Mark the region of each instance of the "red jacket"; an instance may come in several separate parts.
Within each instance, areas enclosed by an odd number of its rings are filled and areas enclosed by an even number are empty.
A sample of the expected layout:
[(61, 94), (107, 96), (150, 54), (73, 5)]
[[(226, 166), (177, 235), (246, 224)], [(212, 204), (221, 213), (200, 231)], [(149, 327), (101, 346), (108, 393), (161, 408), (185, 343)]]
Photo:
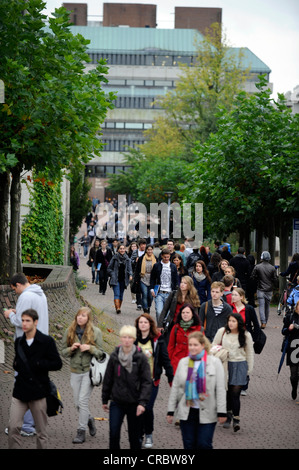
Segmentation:
[(173, 373), (175, 374), (176, 369), (180, 360), (184, 357), (188, 356), (189, 351), (188, 348), (188, 338), (189, 334), (195, 331), (203, 331), (202, 325), (194, 325), (190, 327), (187, 331), (184, 331), (182, 327), (178, 323), (173, 326), (170, 334), (168, 346), (168, 353), (173, 369)]

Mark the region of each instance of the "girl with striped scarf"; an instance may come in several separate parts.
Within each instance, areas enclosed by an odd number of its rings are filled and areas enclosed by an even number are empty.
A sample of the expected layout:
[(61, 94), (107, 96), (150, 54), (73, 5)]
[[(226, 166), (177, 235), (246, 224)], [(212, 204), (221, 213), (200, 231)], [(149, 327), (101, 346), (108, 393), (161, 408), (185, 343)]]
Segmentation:
[(215, 428), (217, 421), (223, 424), (226, 420), (226, 392), (223, 366), (220, 359), (209, 354), (210, 344), (208, 340), (202, 332), (197, 331), (190, 334), (188, 338), (188, 343), (189, 355), (180, 360), (173, 382), (168, 404), (167, 422), (172, 425), (174, 416), (180, 420), (180, 425), (183, 441), (184, 449), (194, 449), (213, 448), (213, 437)]

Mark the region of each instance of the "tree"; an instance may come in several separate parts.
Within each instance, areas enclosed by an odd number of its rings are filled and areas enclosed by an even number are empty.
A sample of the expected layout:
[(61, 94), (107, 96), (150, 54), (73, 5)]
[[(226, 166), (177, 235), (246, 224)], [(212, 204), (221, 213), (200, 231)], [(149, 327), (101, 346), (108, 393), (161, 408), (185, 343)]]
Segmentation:
[[(280, 236), (282, 242), (282, 232), (289, 233), (291, 219), (298, 210), (298, 187), (299, 181), (298, 158), (299, 116), (291, 114), (280, 94), (278, 101), (272, 101), (265, 77), (261, 77), (258, 86), (258, 92), (249, 97), (243, 91), (236, 97), (235, 106), (230, 112), (223, 110), (219, 113), (218, 130), (203, 144), (198, 144), (195, 153), (195, 161), (185, 173), (185, 183), (181, 185), (181, 196), (187, 201), (191, 200), (204, 203), (204, 224), (213, 233), (220, 235), (238, 230), (248, 232), (256, 228), (261, 234), (269, 237)], [(281, 245), (281, 269), (284, 269), (286, 258), (286, 246), (285, 241)]]
[(164, 97), (159, 98), (159, 102), (164, 112), (164, 116), (160, 116), (154, 124), (152, 129), (145, 132), (146, 143), (126, 157), (125, 163), (131, 167), (131, 171), (124, 174), (113, 175), (109, 182), (109, 188), (114, 191), (124, 193), (131, 193), (133, 197), (141, 202), (161, 202), (165, 200), (165, 191), (170, 189), (173, 193), (173, 200), (178, 201), (179, 195), (177, 182), (182, 180), (182, 172), (188, 163), (194, 161), (193, 149), (196, 142), (204, 142), (212, 132), (216, 132), (218, 116), (217, 112), (220, 106), (226, 109), (231, 109), (236, 94), (246, 79), (247, 72), (242, 65), (242, 52), (236, 54), (228, 45), (224, 34), (219, 25), (214, 23), (208, 31), (204, 39), (197, 42), (197, 57), (195, 63), (191, 66), (181, 65), (181, 73), (175, 88)]
[(238, 53), (229, 46), (221, 25), (216, 23), (206, 30), (205, 37), (201, 40), (196, 39), (197, 56), (193, 65), (180, 65), (181, 74), (174, 90), (167, 93), (166, 97), (160, 99), (160, 103), (166, 114), (165, 121), (177, 126), (182, 132), (188, 151), (192, 148), (195, 141), (204, 142), (212, 132), (217, 130), (217, 109), (222, 107), (228, 110), (232, 108), (235, 96), (245, 81), (249, 71), (242, 66), (243, 54), (242, 49)]
[[(81, 35), (73, 36), (69, 28), (69, 15), (64, 8), (57, 9), (47, 29), (44, 22), (46, 17), (40, 13), (46, 5), (40, 0), (3, 0), (0, 4), (0, 45), (2, 59), (0, 65), (0, 76), (5, 85), (5, 101), (0, 114), (0, 128), (2, 137), (0, 149), (0, 182), (3, 188), (1, 204), (4, 208), (5, 218), (1, 231), (0, 271), (3, 282), (7, 277), (20, 268), (20, 180), (23, 171), (34, 168), (37, 173), (44, 172), (48, 179), (57, 180), (69, 168), (88, 161), (93, 154), (99, 155), (102, 145), (98, 136), (100, 123), (106, 118), (107, 107), (112, 107), (111, 103), (113, 95), (106, 96), (101, 87), (101, 82), (106, 81), (107, 68), (102, 60), (95, 69), (85, 74), (84, 66), (89, 60), (86, 50), (88, 42)], [(8, 237), (8, 200), (5, 194), (10, 194), (11, 205), (10, 229)]]
[(87, 180), (85, 177), (85, 167), (83, 166), (80, 168), (74, 168), (71, 173), (70, 194), (70, 230), (69, 237), (71, 242), (74, 237), (78, 232), (78, 230), (81, 226), (83, 217), (91, 210), (92, 202), (88, 195), (91, 188), (91, 184)]

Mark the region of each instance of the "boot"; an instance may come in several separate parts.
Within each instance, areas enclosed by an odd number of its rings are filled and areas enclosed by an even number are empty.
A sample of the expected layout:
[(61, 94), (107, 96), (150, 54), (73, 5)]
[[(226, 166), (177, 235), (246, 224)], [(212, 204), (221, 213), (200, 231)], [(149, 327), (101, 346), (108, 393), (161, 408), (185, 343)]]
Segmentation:
[(72, 442), (78, 444), (76, 443), (81, 444), (85, 442), (85, 430), (79, 429), (77, 431), (77, 435), (73, 440)]
[(96, 429), (95, 425), (95, 421), (93, 417), (90, 417), (88, 421), (88, 424), (89, 432), (91, 436), (95, 436), (97, 430)]
[(232, 420), (232, 411), (228, 411), (227, 414), (227, 421), (223, 424), (223, 428), (229, 428)]
[(234, 432), (236, 432), (240, 430), (240, 419), (237, 415), (236, 418), (234, 415), (233, 420), (233, 428)]
[(115, 299), (114, 302), (117, 315), (118, 314), (122, 313), (121, 312), (120, 307), (120, 301), (119, 299)]
[(297, 391), (298, 383), (298, 379), (291, 379), (290, 378), (292, 387), (292, 391), (291, 395), (293, 400), (295, 400), (297, 397)]

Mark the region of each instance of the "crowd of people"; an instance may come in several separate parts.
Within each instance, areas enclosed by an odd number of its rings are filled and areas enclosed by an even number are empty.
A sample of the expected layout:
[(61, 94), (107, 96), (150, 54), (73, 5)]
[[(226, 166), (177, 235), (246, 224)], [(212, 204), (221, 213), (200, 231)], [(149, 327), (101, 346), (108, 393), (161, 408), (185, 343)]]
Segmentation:
[[(214, 431), (217, 422), (237, 433), (241, 426), (240, 394), (246, 393), (254, 366), (255, 346), (267, 324), (271, 297), (278, 277), (268, 252), (263, 252), (259, 263), (255, 264), (246, 257), (244, 249), (240, 247), (236, 255), (232, 256), (226, 244), (222, 252), (218, 244), (213, 254), (206, 246), (196, 247), (188, 246), (188, 241), (178, 244), (173, 240), (163, 238), (163, 245), (154, 240), (140, 239), (127, 244), (123, 241), (99, 239), (95, 235), (88, 250), (83, 252), (90, 266), (92, 282), (99, 286), (99, 294), (105, 295), (108, 284), (112, 288), (116, 315), (120, 315), (125, 289), (130, 289), (132, 302), (140, 312), (134, 325), (125, 325), (119, 330), (120, 343), (110, 356), (102, 386), (102, 409), (109, 413), (109, 449), (119, 449), (122, 423), (127, 418), (130, 449), (151, 448), (154, 444), (154, 407), (161, 377), (165, 371), (170, 386), (166, 423), (180, 425), (184, 449), (212, 448)], [(43, 293), (34, 291), (23, 274), (16, 274), (11, 281), (11, 286), (19, 296), (15, 309), (3, 313), (16, 328), (15, 357), (14, 366), (16, 373), (8, 432), (9, 448), (21, 447), (20, 435), (26, 411), (30, 409), (32, 430), (37, 436), (37, 448), (47, 448), (46, 417), (46, 398), (48, 391), (48, 372), (63, 367), (54, 342), (49, 339), (47, 329), (48, 321), (46, 300)], [(93, 389), (88, 375), (92, 357), (100, 359), (104, 354), (101, 331), (93, 325), (91, 311), (85, 307), (76, 312), (73, 322), (64, 333), (62, 355), (70, 360), (71, 377), (70, 384), (73, 391), (74, 406), (78, 413), (78, 427), (72, 443), (79, 444), (86, 440), (86, 431), (93, 437), (97, 431), (88, 406)], [(298, 364), (292, 363), (292, 339), (299, 339), (299, 299), (293, 309), (285, 318), (282, 333), (288, 341), (287, 362), (291, 372), (292, 398), (297, 398)], [(21, 344), (33, 373), (27, 369), (20, 352)], [(255, 310), (258, 299), (260, 322)], [(295, 261), (299, 270), (299, 258)]]

